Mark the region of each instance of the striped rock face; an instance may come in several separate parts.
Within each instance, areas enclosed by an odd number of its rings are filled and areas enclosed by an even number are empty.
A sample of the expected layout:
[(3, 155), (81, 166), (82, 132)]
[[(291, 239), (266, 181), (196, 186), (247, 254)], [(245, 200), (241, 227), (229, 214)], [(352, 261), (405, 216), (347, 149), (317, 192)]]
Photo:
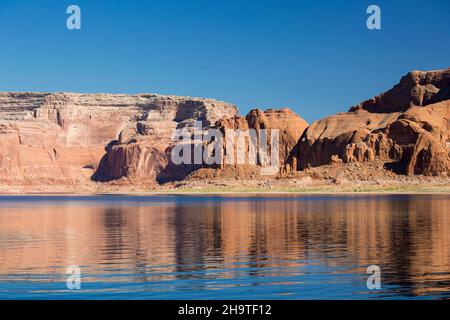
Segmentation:
[(2, 185), (29, 185), (31, 192), (33, 186), (88, 184), (95, 180), (118, 179), (124, 177), (142, 179), (141, 183), (151, 183), (166, 164), (165, 152), (171, 143), (171, 136), (176, 128), (190, 125), (198, 119), (207, 127), (224, 116), (233, 117), (237, 112), (236, 107), (230, 104), (210, 99), (156, 95), (152, 94), (130, 95), (57, 93), (0, 93), (0, 181)]

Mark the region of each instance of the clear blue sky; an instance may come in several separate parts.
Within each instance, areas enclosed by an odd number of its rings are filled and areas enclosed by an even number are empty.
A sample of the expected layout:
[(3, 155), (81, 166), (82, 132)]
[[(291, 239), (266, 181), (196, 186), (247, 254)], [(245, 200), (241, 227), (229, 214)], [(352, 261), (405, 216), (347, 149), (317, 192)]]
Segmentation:
[[(243, 113), (255, 107), (290, 107), (310, 122), (332, 113), (346, 110), (350, 106), (390, 88), (409, 70), (446, 68), (450, 66), (450, 0), (406, 1), (358, 1), (178, 0), (133, 1), (117, 0), (34, 0), (0, 0), (0, 91), (56, 91), (134, 93), (146, 92), (207, 97), (235, 103)], [(82, 12), (82, 30), (70, 31), (66, 29), (66, 7), (71, 4), (80, 5)], [(382, 11), (382, 28), (379, 32), (366, 29), (366, 7), (371, 4), (378, 4)]]

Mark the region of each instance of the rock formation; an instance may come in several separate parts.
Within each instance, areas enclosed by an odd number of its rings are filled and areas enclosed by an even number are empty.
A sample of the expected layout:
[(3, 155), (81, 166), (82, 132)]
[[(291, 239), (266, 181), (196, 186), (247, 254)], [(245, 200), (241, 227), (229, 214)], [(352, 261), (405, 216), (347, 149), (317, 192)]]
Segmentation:
[(177, 128), (190, 125), (196, 120), (201, 120), (206, 127), (225, 116), (232, 117), (238, 112), (235, 106), (209, 99), (154, 95), (124, 95), (59, 93), (55, 94), (43, 93), (0, 93), (0, 182), (13, 184), (82, 183), (92, 178), (101, 181), (105, 181), (125, 177), (141, 183), (147, 183), (162, 171), (167, 162), (165, 153), (170, 143), (172, 132)]
[[(41, 191), (40, 186), (55, 186), (53, 190), (58, 191), (58, 186), (95, 184), (94, 191), (99, 185), (108, 187), (113, 184), (144, 187), (182, 179), (201, 168), (196, 174), (201, 179), (220, 179), (234, 174), (234, 179), (254, 179), (263, 156), (258, 153), (255, 165), (187, 165), (175, 165), (171, 160), (170, 154), (175, 145), (173, 135), (176, 129), (185, 129), (191, 133), (196, 122), (201, 122), (201, 129), (217, 128), (227, 135), (227, 129), (255, 130), (258, 139), (262, 136), (261, 129), (268, 129), (269, 138), (275, 128), (279, 130), (279, 167), (274, 171), (278, 176), (298, 170), (332, 164), (377, 162), (393, 172), (411, 175), (450, 176), (450, 69), (426, 72), (416, 71), (408, 73), (391, 90), (351, 108), (348, 112), (336, 114), (315, 122), (311, 126), (289, 109), (252, 110), (246, 117), (238, 116), (236, 107), (228, 103), (207, 99), (146, 94), (134, 95), (105, 94), (45, 93), (0, 93), (0, 190), (13, 190), (11, 186), (29, 186), (28, 191)], [(224, 140), (223, 156), (237, 151)]]
[(291, 164), (297, 159), (297, 170), (333, 163), (365, 162), (377, 159), (386, 161), (386, 168), (392, 169), (399, 173), (431, 175), (449, 175), (450, 168), (450, 69), (445, 70), (425, 72), (419, 71), (410, 72), (401, 79), (400, 83), (385, 93), (351, 108), (349, 112), (337, 114), (315, 122), (308, 128), (291, 154), (290, 160)]
[[(301, 118), (294, 112), (287, 108), (277, 110), (271, 109), (264, 111), (257, 109), (251, 110), (246, 117), (240, 116), (236, 116), (232, 118), (223, 118), (216, 123), (216, 127), (220, 129), (226, 138), (226, 129), (243, 130), (255, 129), (257, 136), (257, 141), (261, 143), (260, 129), (267, 129), (267, 145), (270, 145), (270, 136), (273, 129), (279, 130), (279, 158), (281, 171), (292, 171), (292, 167), (287, 161), (291, 151), (305, 130), (308, 126), (307, 122)], [(224, 147), (224, 156), (229, 152), (230, 146), (227, 146), (225, 140)], [(248, 143), (244, 154), (248, 159)], [(237, 155), (237, 150), (233, 150), (233, 154)]]
[(425, 71), (413, 71), (401, 78), (400, 82), (388, 91), (378, 96), (368, 100), (350, 109), (350, 111), (355, 111), (359, 109), (363, 109), (373, 113), (380, 113), (403, 112), (414, 106), (423, 106), (450, 99), (450, 69), (424, 72)]

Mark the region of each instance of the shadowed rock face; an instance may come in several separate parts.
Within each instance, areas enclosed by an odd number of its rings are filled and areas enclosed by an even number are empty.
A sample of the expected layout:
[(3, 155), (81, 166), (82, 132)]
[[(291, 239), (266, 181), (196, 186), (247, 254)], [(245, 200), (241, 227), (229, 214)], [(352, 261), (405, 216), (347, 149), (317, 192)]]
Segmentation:
[(301, 170), (310, 167), (343, 162), (363, 162), (378, 159), (386, 161), (386, 167), (393, 169), (399, 173), (433, 175), (448, 175), (450, 171), (450, 129), (449, 125), (450, 113), (449, 91), (450, 87), (450, 69), (439, 71), (424, 72), (418, 71), (412, 72), (402, 78), (399, 84), (389, 91), (350, 109), (347, 113), (336, 114), (315, 122), (308, 128), (293, 151), (292, 159), (297, 159), (297, 168)]
[(124, 177), (144, 182), (155, 177), (164, 167), (167, 162), (165, 152), (170, 144), (171, 136), (177, 127), (189, 126), (196, 120), (203, 121), (205, 128), (224, 116), (233, 117), (238, 110), (233, 105), (209, 99), (154, 95), (150, 94), (135, 95), (87, 94), (59, 93), (0, 93), (0, 180), (7, 183), (30, 184), (51, 182), (72, 183), (89, 181), (93, 175), (95, 179), (102, 181)]

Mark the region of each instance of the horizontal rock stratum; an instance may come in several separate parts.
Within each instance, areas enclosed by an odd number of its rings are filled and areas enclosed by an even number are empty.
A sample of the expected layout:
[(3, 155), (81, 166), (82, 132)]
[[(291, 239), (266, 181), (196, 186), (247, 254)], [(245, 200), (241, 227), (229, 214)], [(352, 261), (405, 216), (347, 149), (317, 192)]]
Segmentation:
[[(232, 104), (211, 99), (144, 94), (134, 95), (112, 94), (41, 93), (0, 93), (0, 192), (8, 192), (19, 186), (28, 186), (27, 192), (39, 192), (43, 190), (63, 190), (62, 186), (103, 185), (106, 192), (111, 184), (130, 186), (156, 187), (162, 183), (181, 180), (204, 166), (177, 166), (171, 162), (170, 153), (174, 145), (172, 135), (176, 129), (193, 127), (196, 121), (201, 121), (203, 128), (254, 130), (278, 129), (280, 133), (279, 177), (295, 177), (295, 171), (326, 165), (337, 166), (352, 162), (363, 163), (382, 161), (386, 170), (408, 175), (450, 176), (450, 69), (430, 71), (414, 71), (407, 74), (391, 89), (344, 112), (324, 118), (309, 125), (289, 108), (262, 110), (254, 109), (245, 117), (239, 115), (236, 107)], [(252, 180), (254, 168), (236, 165), (229, 168), (222, 166), (210, 167), (207, 175), (201, 174), (202, 179), (222, 179), (223, 175), (213, 174), (221, 170), (230, 177), (237, 171), (242, 178), (250, 171)], [(224, 145), (224, 154), (231, 151)]]
[(165, 153), (170, 143), (171, 135), (176, 128), (192, 125), (195, 120), (201, 120), (206, 128), (223, 117), (234, 117), (238, 112), (234, 105), (210, 99), (155, 95), (151, 94), (133, 95), (54, 93), (0, 93), (0, 179), (2, 184), (25, 185), (80, 183), (94, 179), (102, 180), (117, 179), (122, 177), (141, 178), (144, 184), (155, 178), (166, 164)]

